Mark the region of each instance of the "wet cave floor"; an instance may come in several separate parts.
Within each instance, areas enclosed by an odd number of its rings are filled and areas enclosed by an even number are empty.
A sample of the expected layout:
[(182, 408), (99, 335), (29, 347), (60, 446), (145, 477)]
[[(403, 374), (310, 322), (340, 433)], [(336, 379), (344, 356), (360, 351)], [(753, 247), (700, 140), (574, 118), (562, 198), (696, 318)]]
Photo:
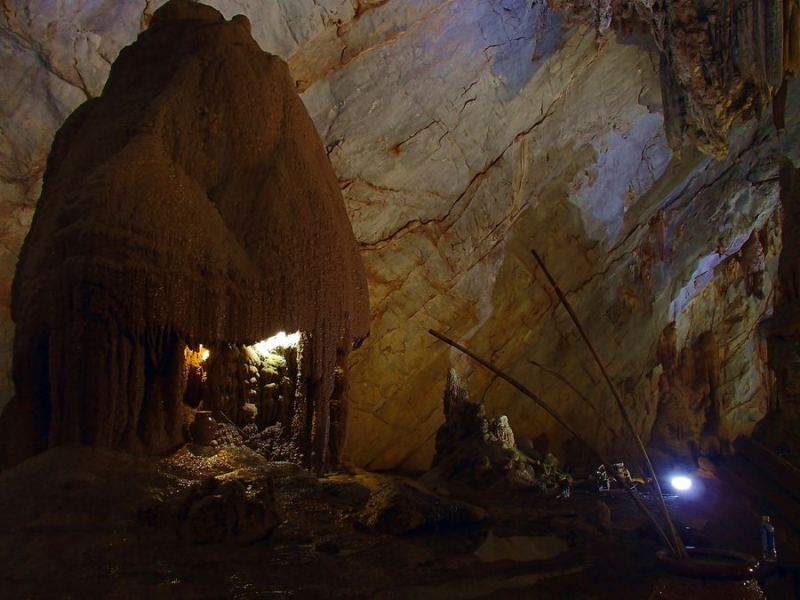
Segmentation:
[[(486, 518), (472, 524), (427, 526), (403, 535), (379, 533), (357, 525), (371, 493), (382, 486), (404, 480), (401, 476), (360, 472), (318, 478), (287, 464), (266, 463), (231, 450), (209, 457), (185, 448), (169, 459), (148, 459), (109, 451), (58, 447), (0, 474), (0, 598), (211, 598), (384, 599), (628, 598), (675, 597), (734, 598), (738, 592), (727, 583), (701, 582), (696, 595), (658, 595), (670, 578), (656, 565), (655, 554), (660, 546), (647, 522), (624, 493), (575, 489), (567, 500), (529, 491), (450, 491), (450, 495), (484, 509)], [(250, 479), (248, 490), (256, 485), (253, 472), (270, 473), (280, 523), (267, 538), (245, 543), (195, 543), (174, 528), (142, 518), (149, 508), (186, 492), (195, 482), (209, 476)], [(758, 516), (741, 492), (716, 476), (703, 481), (703, 494), (695, 498), (668, 497), (669, 506), (687, 544), (716, 546), (749, 553), (758, 552)], [(785, 583), (767, 598), (792, 597)], [(758, 597), (742, 591), (741, 598)]]

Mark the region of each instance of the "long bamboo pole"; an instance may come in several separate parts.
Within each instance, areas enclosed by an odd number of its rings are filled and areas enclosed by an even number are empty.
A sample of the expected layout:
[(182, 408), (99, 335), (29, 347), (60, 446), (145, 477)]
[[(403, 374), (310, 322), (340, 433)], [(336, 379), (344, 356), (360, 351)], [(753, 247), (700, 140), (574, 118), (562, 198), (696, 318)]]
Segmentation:
[[(601, 461), (608, 473), (616, 474), (617, 472), (613, 465), (602, 456), (588, 441), (575, 430), (553, 409), (543, 400), (517, 380), (508, 375), (497, 367), (448, 337), (430, 328), (430, 334), (465, 354), (496, 374), (532, 400), (549, 414)], [(650, 510), (645, 506), (643, 501), (629, 484), (621, 476), (616, 478), (628, 494), (651, 522), (665, 545), (675, 554), (676, 550)]]
[(597, 417), (611, 432), (614, 439), (617, 437), (617, 432), (608, 424), (603, 416), (597, 409), (592, 401), (565, 377), (555, 370), (551, 369), (540, 363), (531, 359), (528, 359), (528, 363), (540, 369), (561, 382), (572, 390), (584, 403), (590, 407)]
[(617, 389), (581, 323), (566, 297), (535, 250), (531, 249), (531, 253), (538, 263), (557, 295), (563, 306), (570, 316), (597, 364), (610, 389), (622, 416), (650, 473), (653, 483), (656, 499), (667, 523), (673, 540), (677, 557), (687, 559), (688, 555), (669, 514), (656, 474), (644, 445), (633, 424)]

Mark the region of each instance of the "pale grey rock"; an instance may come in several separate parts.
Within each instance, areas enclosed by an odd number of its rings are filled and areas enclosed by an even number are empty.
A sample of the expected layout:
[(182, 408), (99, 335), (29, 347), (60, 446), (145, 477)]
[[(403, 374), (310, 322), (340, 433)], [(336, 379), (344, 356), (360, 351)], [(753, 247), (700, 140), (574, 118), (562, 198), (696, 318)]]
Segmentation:
[[(205, 3), (218, 8), (228, 20), (237, 14), (245, 14), (252, 23), (252, 35), (265, 51), (275, 54), (287, 59), (301, 46), (330, 28), (335, 31), (339, 24), (350, 20), (356, 15), (353, 3), (349, 0), (279, 0), (267, 2), (256, 0), (211, 0)], [(158, 1), (159, 6), (164, 1)]]
[[(566, 258), (574, 258), (574, 240), (583, 236), (583, 219), (592, 220), (591, 206), (603, 204), (608, 191), (581, 178), (584, 172), (597, 169), (595, 144), (613, 145), (621, 135), (605, 131), (611, 119), (624, 134), (638, 123), (644, 133), (634, 138), (655, 157), (650, 161), (662, 169), (670, 154), (663, 142), (663, 134), (647, 108), (638, 104), (630, 84), (621, 85), (632, 67), (641, 73), (635, 91), (651, 86), (655, 76), (648, 54), (632, 46), (608, 45), (599, 55), (592, 35), (578, 30), (567, 42), (569, 66), (553, 64), (538, 71), (545, 82), (532, 79), (528, 93), (541, 95), (539, 105), (549, 106), (544, 120), (539, 110), (527, 114), (529, 122), (518, 126), (485, 172), (462, 192), (450, 213), (423, 226), (418, 225), (363, 253), (368, 264), (380, 269), (391, 261), (391, 267), (381, 273), (380, 286), (373, 286), (372, 311), (388, 305), (379, 323), (373, 322), (372, 336), (357, 354), (370, 364), (353, 370), (353, 397), (360, 388), (380, 388), (380, 382), (360, 379), (379, 376), (379, 365), (391, 353), (405, 374), (404, 386), (387, 390), (388, 395), (363, 394), (372, 404), (360, 404), (355, 414), (354, 435), (366, 435), (372, 444), (384, 444), (391, 425), (403, 420), (414, 397), (415, 419), (422, 413), (424, 437), (432, 435), (439, 423), (430, 417), (439, 399), (426, 386), (440, 386), (423, 357), (431, 352), (445, 354), (463, 372), (474, 372), (475, 366), (455, 353), (434, 345), (424, 332), (430, 327), (457, 331), (473, 346), (479, 331), (493, 331), (493, 342), (509, 352), (502, 360), (515, 360), (532, 338), (559, 340), (555, 330), (540, 336), (517, 326), (533, 310), (541, 310), (552, 302), (534, 309), (535, 298), (523, 291), (533, 286), (529, 272), (532, 261), (525, 248), (514, 247), (520, 242), (532, 244), (531, 235), (539, 237), (538, 249), (548, 254), (549, 247)], [(487, 394), (488, 376), (476, 370), (470, 386), (477, 382), (492, 414), (508, 414), (512, 423), (527, 422), (529, 435), (541, 424), (531, 418), (531, 407), (517, 398), (506, 401), (498, 398), (503, 392)], [(601, 161), (599, 173), (622, 186), (643, 186), (638, 168), (629, 169), (629, 180), (619, 177), (612, 160)], [(576, 280), (561, 280), (567, 290), (580, 284), (584, 265), (569, 270)], [(593, 98), (599, 89), (605, 89), (602, 106), (586, 111), (587, 97)], [(408, 446), (387, 449), (392, 461), (409, 457), (393, 455), (395, 451), (409, 452)], [(598, 247), (595, 240), (582, 240), (580, 253)], [(497, 276), (505, 266), (509, 281), (498, 285)], [(377, 420), (361, 414), (361, 408), (378, 415)], [(380, 353), (369, 350), (373, 340), (380, 344)], [(495, 299), (511, 287), (513, 296)], [(564, 362), (563, 348), (552, 347)], [(604, 241), (608, 234), (600, 230), (595, 235)], [(421, 401), (421, 388), (431, 400)], [(549, 291), (536, 284), (538, 294)], [(403, 264), (414, 270), (404, 273)], [(658, 158), (659, 148), (667, 155)], [(567, 201), (560, 209), (555, 203)], [(411, 305), (408, 310), (393, 308)]]
[[(518, 134), (530, 127), (531, 112), (540, 114), (569, 78), (569, 72), (561, 72), (554, 83), (544, 70), (539, 81), (531, 83), (542, 62), (529, 60), (536, 54), (547, 58), (561, 40), (557, 18), (541, 6), (527, 11), (525, 2), (508, 2), (510, 18), (502, 18), (503, 8), (495, 3), (452, 2), (425, 15), (402, 13), (415, 18), (399, 36), (353, 58), (346, 66), (311, 86), (303, 98), (331, 150), (331, 159), (340, 178), (347, 180), (359, 178), (374, 186), (391, 190), (423, 192), (450, 199), (451, 205), (474, 178), (496, 159)], [(441, 208), (435, 204), (423, 220), (439, 213)], [(520, 64), (514, 61), (523, 55), (528, 59)]]

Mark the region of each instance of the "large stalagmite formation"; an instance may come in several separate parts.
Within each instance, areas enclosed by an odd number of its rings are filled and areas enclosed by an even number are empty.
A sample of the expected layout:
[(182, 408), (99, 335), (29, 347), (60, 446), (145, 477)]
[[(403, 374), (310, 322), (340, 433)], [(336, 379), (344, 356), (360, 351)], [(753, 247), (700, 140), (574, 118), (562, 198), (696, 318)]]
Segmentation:
[(32, 226), (21, 253), (13, 288), (12, 313), (16, 326), (14, 369), (16, 396), (2, 418), (3, 461), (10, 464), (52, 445), (86, 443), (149, 452), (163, 451), (184, 439), (185, 349), (252, 343), (283, 330), (305, 332), (302, 360), (306, 397), (294, 416), (306, 465), (324, 468), (330, 435), (340, 436), (341, 424), (330, 420), (336, 367), (341, 368), (353, 342), (368, 332), (368, 303), (364, 273), (336, 179), (313, 124), (295, 91), (284, 60), (262, 52), (250, 34), (250, 22), (242, 16), (226, 21), (216, 9), (184, 0), (175, 0), (157, 11), (137, 42), (120, 53), (101, 96), (76, 109), (56, 136)]

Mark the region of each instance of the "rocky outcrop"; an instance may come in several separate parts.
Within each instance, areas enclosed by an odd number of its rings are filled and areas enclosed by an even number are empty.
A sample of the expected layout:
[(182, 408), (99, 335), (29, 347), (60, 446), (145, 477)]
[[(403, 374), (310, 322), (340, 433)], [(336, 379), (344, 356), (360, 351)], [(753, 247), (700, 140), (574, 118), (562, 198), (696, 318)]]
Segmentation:
[(679, 134), (684, 133), (704, 150), (722, 159), (729, 151), (727, 139), (734, 125), (768, 107), (783, 85), (786, 72), (796, 72), (800, 64), (788, 55), (795, 55), (800, 42), (800, 30), (797, 12), (800, 7), (795, 0), (726, 0), (716, 3), (699, 3), (687, 0), (672, 0), (664, 3), (647, 3), (653, 32), (661, 54), (661, 73), (667, 131), (675, 148), (680, 144)]
[(364, 508), (355, 522), (357, 526), (374, 532), (395, 535), (399, 535), (423, 529), (455, 527), (478, 523), (486, 518), (486, 512), (481, 508), (459, 500), (439, 496), (426, 490), (419, 485), (406, 481), (397, 481), (384, 484), (373, 490)]
[(783, 210), (783, 246), (778, 269), (780, 286), (773, 316), (764, 323), (766, 333), (770, 367), (775, 375), (775, 393), (770, 398), (770, 411), (755, 432), (755, 437), (796, 464), (800, 464), (800, 280), (798, 271), (800, 267), (800, 242), (796, 234), (800, 225), (800, 170), (788, 163), (783, 165), (780, 174), (781, 195)]
[(666, 0), (660, 3), (649, 0), (548, 0), (548, 4), (573, 19), (581, 19), (594, 25), (600, 34), (613, 27), (622, 30), (636, 27), (650, 31), (659, 50), (661, 83), (666, 134), (671, 146), (676, 150), (688, 139), (706, 152), (723, 159), (728, 153), (728, 137), (734, 126), (767, 108), (776, 96), (777, 123), (785, 102), (784, 75), (796, 73), (800, 67), (800, 4), (795, 0), (723, 0), (719, 2), (698, 2), (694, 0)]
[(211, 477), (201, 482), (194, 482), (187, 491), (177, 494), (167, 501), (157, 502), (140, 510), (139, 518), (142, 523), (168, 530), (183, 541), (202, 544), (209, 543), (225, 544), (236, 543), (251, 543), (268, 537), (281, 521), (275, 505), (275, 496), (272, 482), (268, 478), (238, 477), (234, 473), (232, 477)]
[(368, 333), (368, 303), (363, 269), (336, 180), (314, 126), (297, 95), (282, 59), (262, 52), (250, 35), (250, 23), (242, 15), (227, 22), (214, 8), (184, 0), (174, 0), (158, 10), (137, 42), (120, 53), (101, 96), (85, 103), (72, 114), (55, 138), (31, 230), (21, 251), (12, 294), (12, 315), (16, 324), (14, 375), (17, 396), (3, 416), (4, 463), (13, 463), (51, 445), (83, 443), (148, 452), (162, 452), (183, 441), (185, 421), (183, 400), (187, 383), (185, 352), (202, 344), (213, 353), (232, 344), (252, 344), (283, 330), (304, 332), (300, 363), (304, 384), (301, 397), (285, 418), (304, 464), (321, 470), (339, 458), (329, 456), (330, 438), (342, 435), (340, 419), (331, 417), (336, 373), (353, 342)]
[[(373, 468), (428, 468), (433, 458), (436, 432), (441, 424), (441, 375), (454, 366), (490, 418), (506, 414), (517, 436), (549, 440), (548, 450), (571, 463), (580, 453), (557, 424), (507, 387), (425, 333), (433, 327), (486, 356), (580, 425), (581, 434), (618, 456), (622, 428), (598, 372), (528, 252), (535, 247), (567, 294), (624, 395), (638, 430), (647, 440), (652, 429), (669, 432), (672, 398), (719, 407), (719, 443), (750, 431), (776, 401), (763, 320), (771, 311), (782, 241), (776, 165), (785, 156), (796, 163), (798, 84), (791, 77), (760, 115), (748, 108), (724, 138), (731, 154), (717, 161), (689, 144), (673, 150), (674, 139), (702, 139), (689, 121), (664, 121), (660, 59), (645, 4), (637, 1), (634, 13), (612, 12), (606, 29), (594, 12), (571, 19), (541, 2), (354, 2), (339, 0), (215, 3), (228, 17), (243, 11), (251, 20), (253, 36), (263, 48), (284, 58), (320, 133), (339, 181), (367, 271), (371, 305), (371, 336), (351, 357), (348, 395), (352, 407), (346, 452), (356, 464)], [(16, 85), (1, 89), (0, 118), (7, 136), (0, 164), (0, 242), (0, 277), (8, 291), (18, 251), (30, 220), (50, 139), (67, 114), (84, 98), (99, 94), (110, 60), (145, 26), (158, 2), (94, 2), (73, 13), (72, 5), (6, 1), (0, 26), (12, 52), (0, 58)], [(728, 52), (711, 34), (729, 23), (718, 16), (689, 28), (700, 45), (694, 61)], [(708, 338), (718, 347), (711, 368), (700, 375), (686, 365)], [(702, 449), (707, 410), (692, 410), (692, 446)], [(533, 362), (560, 373), (595, 403), (596, 415), (572, 391)], [(669, 438), (668, 456), (691, 456), (689, 439)], [(704, 96), (704, 76), (689, 68), (690, 84), (681, 93)], [(0, 337), (0, 356), (9, 356), (13, 327), (6, 317)], [(799, 13), (785, 1), (784, 32), (793, 31)], [(715, 105), (723, 80), (713, 79), (706, 97)], [(675, 331), (668, 353), (660, 342), (668, 330)], [(601, 2), (570, 2), (594, 9)], [(759, 97), (763, 88), (740, 88)], [(791, 56), (797, 45), (783, 45)]]
[(483, 404), (471, 402), (455, 371), (451, 369), (448, 374), (443, 403), (445, 421), (436, 434), (436, 450), (430, 471), (423, 480), (428, 486), (434, 488), (438, 485), (463, 484), (479, 489), (495, 487), (507, 490), (534, 489), (543, 491), (558, 489), (561, 478), (570, 479), (558, 469), (558, 463), (551, 454), (543, 461), (527, 456), (518, 450), (513, 431), (507, 417), (487, 418)]

